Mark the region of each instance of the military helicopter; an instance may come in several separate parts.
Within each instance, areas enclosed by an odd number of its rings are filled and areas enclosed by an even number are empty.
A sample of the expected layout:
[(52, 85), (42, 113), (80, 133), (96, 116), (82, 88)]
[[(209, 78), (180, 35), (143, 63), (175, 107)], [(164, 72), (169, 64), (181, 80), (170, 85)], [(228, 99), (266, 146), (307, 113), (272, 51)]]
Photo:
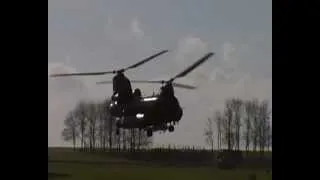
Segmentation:
[[(152, 136), (154, 131), (164, 131), (168, 130), (173, 133), (175, 124), (180, 121), (183, 115), (183, 111), (180, 105), (178, 100), (174, 94), (174, 87), (189, 89), (195, 89), (196, 87), (184, 84), (174, 83), (174, 80), (185, 76), (197, 67), (214, 55), (214, 53), (210, 52), (180, 73), (168, 80), (153, 81), (143, 80), (134, 80), (130, 82), (137, 83), (158, 83), (162, 84), (159, 94), (145, 97), (141, 97), (141, 93), (139, 89), (135, 90), (133, 99), (125, 108), (121, 108), (118, 104), (117, 97), (120, 96), (115, 96), (112, 100), (110, 105), (110, 109), (111, 115), (118, 117), (116, 124), (117, 128), (116, 133), (119, 134), (119, 128), (128, 129), (135, 129), (133, 128), (143, 129), (147, 131), (147, 136)], [(111, 84), (111, 81), (100, 81), (102, 82), (97, 82), (97, 84)]]

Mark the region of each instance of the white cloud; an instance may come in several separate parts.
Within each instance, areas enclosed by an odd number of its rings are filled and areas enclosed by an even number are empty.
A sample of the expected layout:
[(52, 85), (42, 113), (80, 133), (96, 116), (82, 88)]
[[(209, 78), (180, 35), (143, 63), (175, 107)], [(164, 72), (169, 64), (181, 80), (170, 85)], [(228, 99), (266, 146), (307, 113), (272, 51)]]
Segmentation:
[(134, 18), (131, 22), (131, 31), (133, 34), (137, 39), (141, 39), (144, 35), (144, 32), (141, 27), (140, 21), (136, 18)]
[(225, 42), (223, 45), (223, 59), (225, 62), (229, 62), (232, 61), (232, 56), (233, 56), (235, 51), (235, 47), (232, 46), (234, 45), (229, 42)]
[(196, 37), (190, 35), (182, 39), (178, 42), (178, 46), (176, 50), (175, 51), (177, 52), (176, 59), (178, 63), (189, 64), (198, 59), (206, 53), (208, 52), (208, 45), (203, 41), (200, 38)]

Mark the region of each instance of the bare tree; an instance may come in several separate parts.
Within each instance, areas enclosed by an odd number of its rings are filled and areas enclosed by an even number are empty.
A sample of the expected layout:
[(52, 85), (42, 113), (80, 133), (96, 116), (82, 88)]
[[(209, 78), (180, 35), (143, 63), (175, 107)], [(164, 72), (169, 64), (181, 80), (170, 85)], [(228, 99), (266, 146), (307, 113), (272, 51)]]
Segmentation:
[(226, 122), (222, 124), (224, 124), (225, 137), (225, 141), (227, 142), (227, 148), (228, 150), (232, 150), (234, 145), (234, 140), (233, 123), (233, 104), (231, 99), (227, 99), (225, 105), (225, 110), (224, 112), (225, 116), (224, 121)]
[(206, 125), (205, 132), (204, 134), (206, 138), (206, 142), (211, 148), (212, 153), (214, 150), (214, 137), (213, 126), (213, 122), (211, 118), (208, 118)]
[(253, 109), (252, 102), (250, 101), (246, 101), (244, 105), (245, 105), (245, 113), (246, 115), (244, 121), (245, 125), (244, 134), (245, 146), (247, 156), (248, 155), (251, 142), (252, 135), (252, 125), (251, 125), (253, 114)]
[(78, 134), (77, 127), (77, 125), (75, 117), (73, 116), (73, 112), (69, 112), (64, 122), (65, 127), (62, 132), (62, 135), (65, 141), (69, 141), (72, 140), (73, 144), (73, 149), (75, 150), (77, 134)]
[(109, 148), (112, 149), (113, 145), (113, 133), (114, 127), (113, 129), (114, 123), (112, 123), (116, 120), (115, 119), (111, 117), (109, 121), (108, 122), (109, 126), (108, 124), (109, 130)]
[(127, 137), (126, 130), (123, 129), (122, 132), (122, 149), (125, 150), (127, 149)]
[(259, 145), (260, 155), (263, 156), (264, 154), (265, 147), (267, 146), (268, 134), (269, 123), (270, 113), (268, 107), (268, 101), (265, 100), (261, 102), (259, 106), (259, 128), (258, 133)]
[(87, 118), (88, 122), (88, 126), (89, 133), (88, 131), (89, 138), (89, 145), (90, 150), (94, 150), (96, 145), (96, 133), (97, 117), (99, 116), (98, 112), (99, 114), (98, 108), (98, 104), (93, 102), (88, 102), (86, 105)]
[(109, 109), (110, 99), (108, 99), (104, 101), (97, 103), (100, 105), (98, 106), (99, 112), (99, 128), (100, 134), (99, 132), (100, 139), (103, 149), (106, 149), (107, 142), (110, 149), (113, 145), (113, 138), (114, 140), (113, 133), (114, 135), (113, 131), (116, 130), (112, 127), (116, 125), (115, 124), (113, 118), (110, 113)]
[(77, 105), (73, 112), (74, 112), (74, 116), (75, 116), (78, 122), (79, 126), (80, 133), (79, 134), (81, 142), (81, 147), (83, 148), (85, 145), (85, 138), (86, 122), (86, 105), (84, 101), (80, 101)]
[(135, 129), (133, 128), (131, 129), (130, 130), (130, 148), (131, 150), (135, 149), (135, 139), (136, 141), (135, 136)]
[(141, 142), (146, 140), (146, 139), (142, 137), (147, 135), (143, 133), (143, 131), (136, 128), (132, 129), (130, 129), (130, 148), (131, 150), (135, 150), (137, 148), (139, 149), (142, 145), (143, 144), (145, 143), (143, 142)]
[(237, 98), (232, 98), (230, 101), (234, 114), (234, 125), (235, 129), (234, 136), (235, 140), (236, 150), (240, 150), (240, 133), (241, 123), (242, 111), (242, 107), (243, 103), (241, 99)]
[(215, 119), (217, 131), (217, 140), (218, 150), (222, 149), (221, 148), (222, 140), (222, 124), (223, 118), (220, 112), (218, 111), (216, 111), (215, 114)]
[(153, 138), (152, 137), (148, 137), (146, 131), (141, 130), (140, 133), (140, 140), (139, 147), (142, 148), (147, 148), (151, 146), (153, 142)]
[(97, 104), (98, 118), (98, 132), (99, 142), (100, 148), (105, 148), (105, 133), (104, 128), (105, 124), (104, 109), (104, 105), (103, 103), (99, 103)]
[[(90, 123), (92, 127), (93, 128), (95, 127), (96, 129), (91, 129), (95, 131), (99, 131), (94, 133), (97, 137), (99, 140), (100, 147), (104, 149), (105, 150), (106, 149), (107, 141), (107, 140), (110, 136), (110, 130), (111, 128), (109, 127), (112, 122), (111, 121), (111, 117), (109, 109), (109, 104), (110, 100), (108, 98), (107, 100), (98, 102), (91, 105), (93, 106), (92, 108), (94, 113), (95, 114), (91, 115), (95, 120)], [(110, 141), (109, 144), (110, 146)]]
[(267, 144), (267, 148), (270, 152), (270, 147), (272, 150), (272, 127), (270, 122), (268, 125), (268, 129)]
[(139, 150), (141, 146), (141, 139), (143, 134), (142, 133), (144, 132), (140, 129), (138, 129), (138, 142), (137, 149)]
[(119, 129), (119, 133), (116, 137), (118, 138), (116, 138), (117, 150), (120, 151), (121, 149), (121, 136), (120, 131)]
[(256, 98), (252, 100), (252, 133), (251, 133), (253, 145), (253, 151), (255, 151), (257, 150), (259, 134), (259, 103), (258, 98), (257, 100)]
[(109, 125), (112, 124), (112, 118), (109, 110), (109, 106), (110, 100), (105, 100), (107, 101), (103, 102), (102, 107), (102, 114), (103, 128), (104, 134), (103, 139), (103, 143), (104, 149), (106, 148), (106, 144), (108, 136), (110, 135), (110, 130)]

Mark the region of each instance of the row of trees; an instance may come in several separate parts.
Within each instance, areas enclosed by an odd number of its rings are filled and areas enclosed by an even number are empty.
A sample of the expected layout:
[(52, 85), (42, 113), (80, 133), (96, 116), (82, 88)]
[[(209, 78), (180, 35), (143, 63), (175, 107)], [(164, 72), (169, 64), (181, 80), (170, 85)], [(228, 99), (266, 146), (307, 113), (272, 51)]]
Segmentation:
[[(243, 146), (247, 153), (251, 150), (255, 151), (259, 150), (263, 154), (264, 151), (272, 148), (272, 129), (270, 117), (271, 111), (269, 110), (268, 101), (260, 101), (257, 99), (247, 100), (247, 101), (236, 98), (231, 98), (226, 100), (224, 109), (221, 111), (216, 111), (213, 118), (208, 119), (205, 131), (206, 141), (213, 151), (216, 143), (217, 149), (240, 150)], [(115, 121), (110, 115), (108, 109), (109, 101), (100, 102), (82, 101), (77, 104), (73, 110), (69, 112), (64, 122), (65, 127), (61, 133), (65, 141), (72, 142), (75, 149), (78, 146), (82, 148), (86, 148), (93, 150), (97, 148), (104, 149), (137, 149), (149, 147), (152, 143), (152, 138), (148, 138), (145, 131), (139, 131), (138, 129), (124, 130), (120, 129), (120, 135), (116, 135)]]
[[(231, 98), (226, 100), (224, 109), (221, 111), (216, 111), (213, 118), (209, 118), (206, 125), (205, 131), (205, 135), (207, 144), (211, 146), (212, 150), (214, 149), (214, 144), (217, 144), (218, 149), (239, 150), (241, 146), (244, 147), (247, 153), (251, 150), (255, 151), (259, 150), (262, 155), (265, 150), (270, 150), (272, 147), (272, 128), (270, 116), (271, 116), (271, 112), (269, 109), (269, 105), (267, 100), (259, 101), (258, 99), (246, 100), (242, 100), (238, 98)], [(214, 142), (216, 138), (217, 142)]]
[(110, 115), (108, 109), (109, 101), (100, 102), (80, 101), (73, 110), (69, 112), (64, 122), (65, 127), (62, 132), (62, 135), (65, 141), (73, 142), (73, 147), (79, 146), (82, 148), (89, 148), (91, 151), (97, 148), (104, 149), (130, 149), (143, 148), (147, 147), (152, 144), (152, 139), (147, 137), (145, 131), (140, 131), (136, 129), (126, 130), (120, 130), (120, 134), (116, 135), (115, 121)]

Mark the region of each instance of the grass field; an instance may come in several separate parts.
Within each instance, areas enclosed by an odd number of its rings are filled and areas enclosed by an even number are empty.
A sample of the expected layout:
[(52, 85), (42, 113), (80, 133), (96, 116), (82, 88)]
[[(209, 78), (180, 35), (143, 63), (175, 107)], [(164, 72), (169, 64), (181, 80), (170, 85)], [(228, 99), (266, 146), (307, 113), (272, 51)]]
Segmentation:
[(48, 165), (48, 179), (87, 180), (107, 180), (105, 179), (118, 180), (136, 179), (143, 180), (175, 180), (179, 179), (188, 180), (214, 180), (212, 179), (221, 180), (248, 180), (249, 174), (256, 174), (257, 180), (272, 180), (272, 174), (266, 172), (266, 169), (245, 169), (221, 170), (214, 167), (203, 166), (193, 167), (185, 167), (169, 166), (150, 164), (131, 161), (121, 158), (112, 157), (106, 153), (88, 153), (72, 152), (72, 150), (66, 149), (49, 149), (48, 154), (50, 159)]

